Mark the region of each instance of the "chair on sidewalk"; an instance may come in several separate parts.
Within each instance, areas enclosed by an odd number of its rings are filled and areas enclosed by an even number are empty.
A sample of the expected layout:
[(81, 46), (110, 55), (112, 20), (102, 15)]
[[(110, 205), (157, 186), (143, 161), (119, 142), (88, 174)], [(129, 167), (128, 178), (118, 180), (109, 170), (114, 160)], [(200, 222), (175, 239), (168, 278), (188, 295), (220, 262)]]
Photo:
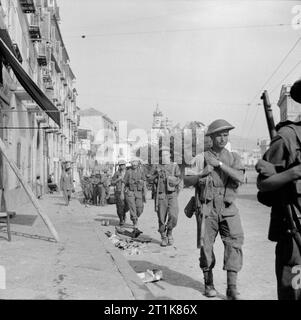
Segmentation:
[(6, 226), (8, 238), (8, 241), (11, 241), (11, 236), (10, 223), (10, 219), (14, 217), (17, 214), (14, 212), (0, 212), (0, 223), (3, 223), (4, 220), (6, 222)]

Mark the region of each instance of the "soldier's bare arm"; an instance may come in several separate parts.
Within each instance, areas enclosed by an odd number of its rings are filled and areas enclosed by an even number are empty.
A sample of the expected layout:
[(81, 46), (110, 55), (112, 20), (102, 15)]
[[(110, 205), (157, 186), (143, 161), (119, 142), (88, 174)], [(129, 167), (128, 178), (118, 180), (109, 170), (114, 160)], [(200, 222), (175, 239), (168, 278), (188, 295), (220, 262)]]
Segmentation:
[(287, 170), (283, 172), (275, 174), (269, 177), (265, 178), (263, 176), (259, 176), (257, 182), (257, 186), (259, 190), (263, 192), (270, 191), (274, 191), (279, 189), (291, 182), (297, 180), (301, 178), (301, 166), (300, 164)]

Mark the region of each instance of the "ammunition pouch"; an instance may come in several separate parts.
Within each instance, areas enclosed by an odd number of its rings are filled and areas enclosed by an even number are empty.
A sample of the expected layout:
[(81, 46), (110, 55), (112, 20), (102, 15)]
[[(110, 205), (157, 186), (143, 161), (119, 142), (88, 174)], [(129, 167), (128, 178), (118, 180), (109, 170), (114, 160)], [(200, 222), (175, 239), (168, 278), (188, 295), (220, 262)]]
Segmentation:
[(194, 196), (190, 198), (190, 200), (186, 206), (184, 210), (185, 215), (189, 218), (191, 218), (194, 214), (196, 211), (196, 200)]
[(257, 198), (260, 203), (268, 207), (272, 207), (273, 203), (275, 200), (275, 192), (263, 192), (259, 191), (257, 194)]
[[(208, 201), (209, 201), (213, 200), (214, 196), (214, 190), (213, 183), (212, 179), (209, 179), (207, 186), (207, 191), (206, 188), (206, 179), (208, 178), (201, 178), (198, 185), (199, 197), (201, 203), (205, 203)], [(206, 195), (205, 193), (206, 191)]]
[(136, 184), (137, 188), (137, 191), (143, 191), (144, 187), (143, 181), (139, 180), (139, 182), (138, 180)]
[(176, 188), (178, 180), (177, 177), (172, 176), (168, 176), (167, 179), (167, 190), (168, 192), (172, 192), (176, 191)]
[(136, 189), (136, 185), (134, 180), (130, 180), (129, 183), (129, 190), (131, 191), (135, 191)]

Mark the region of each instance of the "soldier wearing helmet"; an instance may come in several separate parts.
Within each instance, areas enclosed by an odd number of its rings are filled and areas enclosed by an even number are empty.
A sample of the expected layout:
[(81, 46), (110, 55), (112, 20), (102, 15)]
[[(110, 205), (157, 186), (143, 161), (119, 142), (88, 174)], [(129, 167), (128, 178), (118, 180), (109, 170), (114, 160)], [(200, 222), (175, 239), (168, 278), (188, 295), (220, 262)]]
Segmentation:
[[(239, 184), (243, 182), (243, 169), (239, 155), (228, 151), (225, 147), (228, 142), (229, 131), (235, 128), (231, 124), (224, 120), (220, 119), (211, 123), (208, 128), (206, 135), (210, 137), (212, 141), (212, 145), (210, 149), (204, 153), (204, 169), (200, 175), (197, 189), (199, 193), (199, 199), (203, 204), (202, 209), (207, 211), (204, 218), (205, 232), (201, 233), (201, 217), (198, 218), (198, 246), (200, 249), (200, 267), (203, 271), (205, 286), (205, 295), (208, 297), (215, 297), (217, 293), (214, 287), (212, 270), (215, 265), (215, 258), (213, 248), (216, 236), (219, 232), (225, 247), (224, 256), (224, 264), (223, 269), (227, 271), (227, 295), (228, 299), (238, 299), (238, 295), (236, 286), (237, 274), (242, 269), (242, 247), (244, 236), (238, 210), (234, 203)], [(201, 236), (203, 241), (202, 247), (200, 243)]]
[(138, 227), (138, 219), (141, 215), (143, 211), (144, 207), (144, 202), (146, 198), (146, 177), (144, 171), (139, 166), (139, 159), (134, 157), (131, 161), (131, 166), (126, 172), (124, 178), (124, 189), (126, 201), (130, 211), (130, 216), (133, 223), (134, 233), (139, 232)]
[[(301, 289), (297, 282), (300, 284), (300, 273), (293, 271), (301, 265), (301, 246), (300, 242), (301, 228), (301, 199), (300, 195), (301, 163), (300, 153), (301, 137), (301, 124), (300, 119), (292, 119), (288, 113), (287, 118), (276, 125), (277, 134), (271, 141), (270, 146), (263, 156), (263, 159), (259, 160), (255, 167), (258, 173), (257, 184), (259, 191), (257, 198), (263, 204), (271, 208), (268, 238), (271, 241), (276, 242), (275, 257), (275, 270), (277, 282), (277, 292), (279, 300), (301, 300)], [(292, 99), (298, 103), (301, 103), (301, 80), (297, 80), (291, 88), (290, 93)]]
[(152, 178), (154, 183), (155, 191), (155, 211), (157, 212), (158, 220), (158, 231), (161, 236), (161, 246), (164, 247), (173, 245), (174, 241), (172, 233), (177, 224), (179, 210), (178, 199), (181, 181), (181, 172), (177, 163), (170, 161), (171, 154), (170, 152), (170, 148), (165, 146), (161, 148), (162, 158), (162, 164), (157, 165)]
[(118, 169), (115, 173), (112, 179), (112, 184), (115, 188), (115, 194), (116, 204), (117, 214), (119, 218), (120, 222), (119, 225), (122, 226), (125, 224), (126, 217), (126, 213), (128, 210), (125, 200), (124, 192), (124, 188), (122, 187), (123, 181), (126, 171), (126, 161), (122, 160), (121, 159), (118, 163)]

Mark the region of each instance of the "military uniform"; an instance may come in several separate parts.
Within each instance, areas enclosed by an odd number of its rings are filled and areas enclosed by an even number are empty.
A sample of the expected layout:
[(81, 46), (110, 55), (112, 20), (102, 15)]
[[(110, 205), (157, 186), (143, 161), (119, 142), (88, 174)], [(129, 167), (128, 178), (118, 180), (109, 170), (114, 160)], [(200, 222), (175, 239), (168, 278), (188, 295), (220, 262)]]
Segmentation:
[(239, 299), (236, 285), (237, 279), (237, 273), (241, 270), (243, 259), (242, 248), (244, 236), (238, 210), (234, 202), (239, 184), (243, 182), (243, 169), (239, 155), (228, 151), (225, 147), (228, 142), (228, 132), (235, 128), (222, 118), (210, 123), (206, 136), (211, 138), (212, 142), (212, 146), (204, 153), (204, 163), (205, 167), (196, 179), (191, 180), (196, 187), (195, 199), (198, 237), (198, 247), (201, 248), (199, 262), (204, 275), (205, 293), (206, 297), (215, 297), (217, 293), (214, 287), (212, 270), (215, 265), (215, 257), (213, 247), (217, 234), (220, 233), (224, 246), (224, 262), (223, 269), (227, 271), (227, 298), (233, 300)]
[(106, 202), (105, 201), (106, 196), (106, 192), (104, 184), (106, 179), (105, 173), (101, 173), (99, 177), (98, 183), (97, 186), (99, 200), (99, 204), (102, 206), (105, 206)]
[[(179, 185), (181, 180), (181, 173), (179, 167), (175, 162), (170, 164), (158, 165), (155, 172), (156, 177), (154, 183), (156, 187), (155, 193), (158, 198), (154, 200), (157, 202), (156, 209), (157, 211), (159, 228), (158, 231), (161, 235), (162, 241), (161, 245), (164, 246), (173, 244), (172, 231), (177, 225), (179, 209), (178, 202)], [(171, 187), (168, 186), (170, 177), (176, 178), (175, 180), (175, 184)]]
[(124, 194), (123, 185), (123, 181), (125, 174), (126, 171), (122, 171), (118, 170), (119, 171), (116, 171), (112, 179), (112, 183), (115, 187), (115, 196), (117, 212), (120, 221), (120, 225), (124, 225), (126, 217), (126, 213), (128, 209), (123, 193), (123, 199), (121, 196), (123, 192)]
[[(214, 268), (215, 264), (215, 257), (213, 247), (218, 231), (220, 234), (225, 247), (224, 256), (224, 264), (223, 269), (237, 272), (241, 270), (242, 266), (242, 246), (244, 237), (238, 210), (234, 203), (238, 186), (239, 185), (220, 169), (216, 168), (211, 174), (211, 186), (209, 185), (206, 202), (209, 209), (209, 213), (205, 220), (204, 246), (201, 250), (200, 255), (200, 266), (204, 271), (208, 271)], [(239, 155), (228, 151), (227, 149), (223, 149), (219, 155), (214, 154), (222, 163), (234, 169), (243, 170)], [(198, 233), (198, 247), (200, 247), (200, 232)], [(201, 220), (198, 226), (198, 231), (200, 231), (200, 226)], [(210, 152), (215, 153), (212, 149)]]
[[(270, 195), (271, 199), (267, 201), (266, 205), (272, 206), (269, 232), (268, 236), (269, 240), (277, 242), (276, 249), (276, 270), (278, 297), (279, 300), (301, 300), (301, 289), (294, 289), (292, 285), (293, 280), (296, 275), (293, 271), (294, 266), (301, 266), (301, 254), (292, 233), (290, 229), (289, 223), (284, 214), (284, 204), (294, 204), (299, 221), (299, 226), (301, 221), (301, 199), (297, 197), (293, 198), (296, 194), (292, 190), (292, 183), (288, 183), (282, 188), (272, 192)], [(262, 158), (269, 163), (259, 162), (256, 167), (259, 174), (258, 179), (258, 183), (271, 175), (285, 171), (301, 161), (300, 143), (298, 140), (298, 134), (301, 138), (301, 122), (297, 125), (289, 122), (283, 124), (279, 128), (277, 135), (272, 141), (270, 147)], [(263, 192), (261, 196), (266, 197), (267, 194)]]
[(85, 204), (89, 203), (92, 200), (93, 192), (92, 184), (89, 177), (84, 177), (81, 181), (82, 188), (85, 199)]
[(124, 179), (125, 191), (125, 196), (128, 207), (129, 207), (131, 219), (135, 227), (136, 227), (138, 220), (142, 213), (144, 208), (144, 204), (143, 199), (145, 190), (144, 190), (146, 178), (144, 173), (141, 169), (137, 167), (136, 169), (130, 167), (126, 172)]
[(93, 205), (97, 205), (98, 204), (99, 192), (98, 186), (100, 179), (94, 175), (91, 177), (92, 191), (92, 201)]

